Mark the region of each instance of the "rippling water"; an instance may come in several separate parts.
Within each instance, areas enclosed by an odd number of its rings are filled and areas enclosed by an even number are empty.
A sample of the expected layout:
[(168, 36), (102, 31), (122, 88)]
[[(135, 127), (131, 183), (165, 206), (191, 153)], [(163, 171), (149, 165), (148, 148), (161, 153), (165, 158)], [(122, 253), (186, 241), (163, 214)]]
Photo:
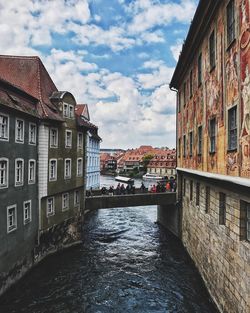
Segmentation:
[(212, 305), (199, 275), (178, 240), (155, 224), (156, 216), (156, 207), (143, 207), (139, 208), (130, 208), (106, 210), (102, 210), (88, 218), (84, 232), (84, 243), (80, 245), (50, 257), (45, 260), (35, 268), (0, 300), (0, 313), (7, 313), (13, 312), (37, 313), (51, 312), (56, 313), (77, 313), (84, 312), (99, 313), (149, 312), (212, 313), (217, 312)]

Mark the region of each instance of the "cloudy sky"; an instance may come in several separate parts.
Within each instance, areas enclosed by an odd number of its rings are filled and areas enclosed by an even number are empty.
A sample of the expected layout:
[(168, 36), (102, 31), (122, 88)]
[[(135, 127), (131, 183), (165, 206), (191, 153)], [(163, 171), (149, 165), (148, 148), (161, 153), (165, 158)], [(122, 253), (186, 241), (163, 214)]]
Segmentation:
[(102, 146), (108, 148), (117, 147), (126, 148), (135, 147), (145, 143), (150, 145), (175, 147), (175, 93), (171, 92), (168, 87), (180, 50), (196, 8), (198, 0), (43, 0), (0, 0), (0, 54), (29, 55), (38, 55), (44, 63), (58, 89), (70, 91), (75, 96), (77, 103), (88, 103), (92, 122), (99, 126), (99, 133), (103, 139)]

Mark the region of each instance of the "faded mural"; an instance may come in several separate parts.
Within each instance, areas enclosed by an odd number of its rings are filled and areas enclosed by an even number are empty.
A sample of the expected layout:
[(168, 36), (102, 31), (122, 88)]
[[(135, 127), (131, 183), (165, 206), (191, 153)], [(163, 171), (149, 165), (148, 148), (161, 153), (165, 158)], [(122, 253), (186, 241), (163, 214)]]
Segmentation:
[[(238, 0), (236, 3), (236, 24), (239, 28), (236, 27), (236, 40), (231, 43), (228, 48), (227, 43), (226, 16), (226, 5), (221, 7), (215, 24), (208, 30), (207, 35), (202, 44), (201, 50), (197, 52), (196, 58), (192, 68), (194, 74), (193, 79), (196, 83), (198, 70), (197, 65), (198, 54), (202, 51), (203, 61), (203, 65), (202, 69), (203, 77), (203, 82), (201, 86), (194, 85), (193, 97), (190, 97), (189, 80), (189, 72), (188, 70), (181, 89), (183, 94), (184, 82), (186, 83), (186, 102), (182, 99), (182, 109), (178, 116), (178, 135), (181, 140), (181, 157), (178, 161), (178, 167), (185, 167), (208, 171), (223, 174), (250, 178), (250, 4), (250, 0)], [(228, 124), (228, 109), (237, 104), (238, 109), (238, 148), (234, 151), (228, 151), (228, 134), (227, 130)], [(214, 29), (216, 33), (216, 67), (211, 70), (209, 59), (209, 48), (208, 44), (210, 34)], [(209, 122), (211, 118), (216, 118), (217, 129), (216, 130), (216, 153), (209, 153), (210, 149), (210, 135)], [(202, 156), (199, 156), (197, 151), (198, 135), (197, 128), (193, 125), (202, 125), (203, 129)], [(194, 134), (193, 156), (190, 156), (189, 149), (190, 145), (189, 140), (189, 134), (192, 130)], [(186, 158), (183, 157), (183, 135), (186, 134)]]

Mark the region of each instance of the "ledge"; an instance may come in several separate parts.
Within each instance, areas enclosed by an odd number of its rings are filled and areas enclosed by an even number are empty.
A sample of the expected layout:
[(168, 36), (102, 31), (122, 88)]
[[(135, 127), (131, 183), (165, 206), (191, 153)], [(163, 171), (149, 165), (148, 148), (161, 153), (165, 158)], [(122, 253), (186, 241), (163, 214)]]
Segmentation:
[(205, 177), (205, 178), (218, 180), (224, 182), (226, 182), (250, 188), (250, 179), (246, 178), (232, 176), (226, 175), (218, 174), (202, 171), (195, 170), (183, 168), (176, 168), (177, 171), (183, 172), (194, 175)]

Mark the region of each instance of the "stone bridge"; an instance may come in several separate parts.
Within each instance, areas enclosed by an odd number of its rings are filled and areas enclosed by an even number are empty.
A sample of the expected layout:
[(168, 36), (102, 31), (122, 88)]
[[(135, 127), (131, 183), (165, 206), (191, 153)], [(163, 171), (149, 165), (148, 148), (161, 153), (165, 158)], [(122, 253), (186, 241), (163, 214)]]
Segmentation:
[(93, 196), (87, 197), (86, 198), (85, 208), (90, 211), (100, 209), (108, 208), (129, 207), (138, 206), (157, 205), (162, 206), (171, 205), (175, 204), (176, 200), (176, 193), (171, 192), (153, 193), (149, 193), (147, 192), (143, 193), (138, 190), (136, 190), (135, 194), (115, 195), (101, 195), (99, 191), (94, 192)]

